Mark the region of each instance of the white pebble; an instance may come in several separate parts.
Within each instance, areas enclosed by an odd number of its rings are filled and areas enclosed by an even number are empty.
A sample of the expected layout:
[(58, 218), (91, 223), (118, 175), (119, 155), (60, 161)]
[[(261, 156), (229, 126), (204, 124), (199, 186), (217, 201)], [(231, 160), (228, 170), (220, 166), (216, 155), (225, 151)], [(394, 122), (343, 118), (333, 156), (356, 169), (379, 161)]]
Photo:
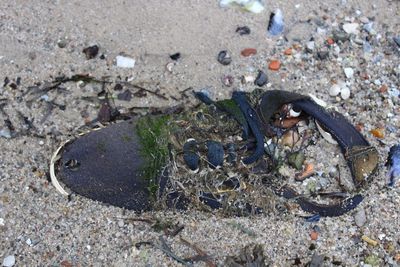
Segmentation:
[(358, 30), (359, 24), (357, 23), (346, 23), (343, 25), (343, 29), (346, 33), (351, 34), (358, 34)]
[(366, 222), (366, 217), (365, 210), (362, 208), (361, 208), (355, 213), (354, 217), (355, 223), (358, 227), (362, 227)]
[(3, 266), (5, 267), (9, 267), (14, 266), (15, 262), (15, 257), (14, 255), (10, 255), (6, 257), (5, 257), (3, 261)]
[(9, 139), (12, 137), (11, 134), (10, 130), (8, 128), (4, 128), (0, 130), (0, 137), (3, 137)]
[(133, 68), (135, 65), (135, 59), (129, 57), (121, 56), (117, 56), (116, 59), (116, 64), (118, 67), (127, 68)]
[(334, 84), (329, 90), (329, 95), (332, 96), (336, 96), (341, 92), (341, 88), (338, 84)]
[(349, 68), (344, 68), (344, 72), (347, 78), (349, 79), (353, 78), (354, 72), (354, 70), (352, 68), (348, 67)]
[(5, 222), (3, 218), (0, 218), (0, 226), (4, 226), (5, 224)]
[(341, 90), (341, 98), (344, 100), (348, 99), (350, 96), (350, 89), (346, 86), (344, 87), (342, 87)]

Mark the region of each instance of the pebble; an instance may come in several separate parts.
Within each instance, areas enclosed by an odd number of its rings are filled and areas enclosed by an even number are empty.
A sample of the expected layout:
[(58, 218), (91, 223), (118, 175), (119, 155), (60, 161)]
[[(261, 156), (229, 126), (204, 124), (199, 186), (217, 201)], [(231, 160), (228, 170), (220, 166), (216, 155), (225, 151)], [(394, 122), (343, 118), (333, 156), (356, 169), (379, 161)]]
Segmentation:
[(11, 136), (11, 132), (8, 128), (4, 128), (0, 130), (0, 137), (3, 137), (9, 139), (13, 136)]
[(283, 32), (284, 26), (283, 15), (281, 10), (279, 9), (278, 9), (274, 12), (276, 13), (271, 13), (269, 22), (268, 27), (268, 31), (270, 35), (275, 36), (279, 35)]
[(344, 68), (344, 72), (346, 76), (348, 79), (352, 79), (354, 75), (354, 70), (352, 68), (348, 67), (346, 68)]
[(329, 56), (329, 51), (319, 51), (318, 50), (317, 55), (320, 60), (324, 60), (328, 58)]
[(126, 68), (133, 68), (135, 65), (135, 59), (128, 57), (119, 55), (119, 56), (116, 57), (116, 63), (117, 67)]
[(400, 47), (400, 36), (396, 36), (398, 37), (393, 37), (393, 41), (397, 44), (398, 47)]
[(230, 56), (226, 50), (221, 50), (223, 51), (220, 51), (217, 57), (218, 62), (222, 64), (223, 65), (228, 65), (230, 64), (232, 60)]
[(7, 267), (9, 267), (14, 266), (15, 262), (15, 257), (14, 255), (10, 255), (4, 258), (2, 266)]
[(362, 227), (366, 222), (366, 217), (365, 210), (362, 208), (361, 208), (355, 213), (354, 217), (355, 223), (358, 227)]
[(222, 82), (225, 86), (229, 87), (233, 85), (234, 81), (234, 77), (230, 75), (224, 75), (222, 78)]
[(239, 35), (247, 35), (251, 33), (251, 31), (249, 27), (245, 26), (240, 26), (242, 27), (237, 27), (236, 32), (237, 33), (239, 33)]
[(341, 93), (340, 91), (341, 97), (344, 101), (345, 100), (349, 98), (350, 96), (350, 89), (346, 86), (345, 86), (341, 88)]
[(64, 48), (68, 45), (67, 44), (66, 40), (62, 39), (63, 40), (59, 40), (57, 43), (58, 47), (60, 48)]
[(268, 78), (266, 74), (261, 70), (259, 70), (258, 74), (254, 82), (255, 85), (260, 86), (260, 87), (265, 85), (266, 83), (267, 85), (268, 79)]
[(241, 54), (242, 56), (247, 57), (257, 54), (257, 50), (254, 48), (247, 48), (243, 50), (242, 49)]
[(343, 29), (346, 33), (351, 34), (358, 34), (358, 30), (359, 24), (357, 23), (346, 23), (343, 25)]
[(341, 88), (338, 84), (334, 84), (329, 90), (329, 95), (331, 96), (335, 96), (339, 95), (340, 91), (341, 93)]
[(87, 60), (92, 59), (96, 57), (99, 51), (99, 47), (96, 45), (92, 45), (94, 46), (90, 46), (83, 49), (82, 51), (85, 55)]
[(280, 69), (280, 65), (281, 65), (280, 61), (276, 60), (272, 60), (269, 64), (269, 69), (272, 70), (276, 71)]
[(178, 53), (175, 53), (169, 56), (171, 60), (177, 61), (181, 56), (181, 53), (177, 52)]
[(360, 22), (364, 24), (368, 23), (369, 21), (369, 19), (367, 17), (363, 16), (359, 18)]
[(315, 47), (315, 42), (313, 41), (308, 42), (306, 44), (306, 48), (307, 52), (312, 53), (314, 51)]

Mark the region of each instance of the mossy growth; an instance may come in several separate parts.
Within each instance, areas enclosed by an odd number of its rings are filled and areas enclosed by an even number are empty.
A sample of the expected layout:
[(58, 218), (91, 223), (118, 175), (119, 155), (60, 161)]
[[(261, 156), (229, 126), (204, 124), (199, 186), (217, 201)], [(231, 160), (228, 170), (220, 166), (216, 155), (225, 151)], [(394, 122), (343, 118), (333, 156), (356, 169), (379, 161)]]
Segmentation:
[(161, 115), (159, 116), (145, 116), (139, 119), (136, 125), (136, 132), (139, 138), (141, 146), (141, 150), (140, 153), (144, 160), (145, 164), (142, 170), (142, 174), (145, 179), (148, 180), (148, 187), (151, 197), (155, 197), (158, 189), (158, 177), (167, 163), (169, 153), (168, 146), (171, 128), (172, 128), (170, 117), (169, 115)]

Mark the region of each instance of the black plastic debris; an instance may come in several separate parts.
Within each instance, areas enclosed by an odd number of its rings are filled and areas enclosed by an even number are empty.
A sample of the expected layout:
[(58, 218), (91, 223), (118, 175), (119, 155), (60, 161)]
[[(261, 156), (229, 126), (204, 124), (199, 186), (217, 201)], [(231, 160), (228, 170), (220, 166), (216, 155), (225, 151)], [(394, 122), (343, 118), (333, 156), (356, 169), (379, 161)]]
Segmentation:
[(266, 83), (267, 85), (268, 79), (268, 78), (266, 74), (261, 70), (259, 70), (258, 74), (254, 82), (254, 84), (261, 87), (265, 85)]
[(236, 33), (238, 33), (242, 36), (243, 35), (247, 35), (251, 33), (251, 31), (249, 27), (245, 26), (239, 26), (238, 28), (237, 26)]
[(223, 65), (228, 65), (230, 64), (232, 60), (230, 56), (226, 50), (222, 50), (224, 51), (220, 51), (217, 57), (218, 62), (222, 64)]
[(84, 48), (82, 52), (85, 54), (87, 60), (92, 59), (96, 57), (99, 51), (99, 47), (96, 45), (92, 45), (94, 46), (91, 46)]
[(212, 168), (216, 168), (223, 165), (224, 156), (224, 152), (223, 145), (219, 142), (211, 140), (210, 140), (206, 142), (206, 143), (208, 151), (207, 152), (207, 159), (210, 167)]
[(176, 53), (175, 53), (169, 56), (172, 60), (177, 61), (179, 58), (180, 60), (181, 55), (182, 54), (178, 52)]
[(199, 167), (200, 155), (199, 157), (198, 150), (198, 144), (195, 139), (191, 139), (186, 142), (183, 147), (183, 158), (187, 166), (193, 171), (197, 170)]

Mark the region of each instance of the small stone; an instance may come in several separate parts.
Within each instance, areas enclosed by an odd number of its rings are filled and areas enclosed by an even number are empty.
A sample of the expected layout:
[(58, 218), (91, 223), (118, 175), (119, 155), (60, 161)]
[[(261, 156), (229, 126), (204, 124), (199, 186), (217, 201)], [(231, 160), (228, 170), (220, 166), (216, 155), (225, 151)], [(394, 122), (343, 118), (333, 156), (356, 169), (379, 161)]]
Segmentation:
[(354, 217), (355, 223), (358, 227), (362, 227), (366, 222), (366, 217), (365, 210), (362, 208), (361, 208), (355, 213)]
[(335, 96), (339, 95), (340, 91), (341, 93), (341, 88), (338, 84), (334, 84), (329, 90), (329, 95), (331, 96)]
[(344, 72), (346, 76), (348, 79), (352, 79), (354, 74), (354, 70), (353, 69), (348, 67), (349, 68), (344, 68)]
[(230, 75), (226, 75), (222, 77), (222, 82), (225, 86), (229, 87), (233, 85), (234, 81), (234, 77)]
[(220, 51), (217, 57), (218, 62), (222, 64), (223, 65), (228, 65), (230, 64), (232, 60), (230, 56), (226, 50), (222, 50), (224, 51)]
[(133, 68), (135, 65), (135, 59), (128, 57), (119, 55), (119, 56), (116, 57), (116, 63), (117, 67), (126, 68)]
[(328, 58), (329, 56), (329, 51), (325, 51), (326, 50), (322, 51), (318, 51), (317, 54), (317, 55), (320, 60), (324, 60)]
[(61, 41), (60, 39), (57, 43), (58, 47), (61, 48), (65, 48), (67, 45), (67, 41), (63, 39)]
[(302, 166), (305, 160), (305, 155), (303, 153), (299, 152), (295, 152), (291, 154), (290, 153), (288, 160), (288, 162), (290, 165), (298, 170), (301, 170), (302, 168)]
[(243, 75), (241, 79), (242, 84), (251, 83), (253, 83), (255, 81), (255, 77), (251, 75)]
[(247, 35), (251, 33), (251, 32), (250, 28), (246, 26), (241, 26), (243, 27), (237, 27), (236, 32), (237, 33), (239, 33), (241, 35)]
[(247, 48), (243, 50), (242, 49), (241, 54), (242, 56), (247, 57), (257, 54), (257, 50), (254, 48)]
[(0, 137), (5, 137), (3, 138), (10, 139), (12, 137), (11, 134), (11, 133), (10, 129), (6, 128), (4, 128), (0, 130)]
[(284, 55), (288, 55), (286, 56), (292, 55), (292, 48), (288, 48), (284, 51)]
[(258, 74), (254, 82), (255, 85), (260, 86), (260, 87), (265, 85), (266, 83), (267, 85), (268, 80), (267, 75), (261, 70), (259, 70)]
[(125, 224), (123, 220), (119, 220), (118, 222), (118, 226), (121, 228), (124, 227), (124, 223)]
[(369, 21), (369, 19), (367, 17), (363, 16), (359, 18), (360, 22), (364, 24), (368, 23)]
[(172, 60), (177, 61), (181, 56), (182, 55), (178, 52), (176, 53), (175, 53), (169, 56)]
[(346, 86), (345, 86), (341, 88), (341, 90), (340, 94), (342, 99), (345, 100), (349, 98), (350, 96), (350, 89)]
[(272, 60), (269, 64), (269, 69), (272, 70), (276, 71), (280, 69), (280, 65), (281, 65), (280, 61), (276, 60)]
[(308, 42), (306, 44), (306, 48), (307, 52), (312, 53), (314, 51), (315, 47), (315, 42), (313, 41)]
[(14, 266), (15, 262), (15, 257), (14, 255), (10, 255), (8, 256), (3, 259), (3, 263), (2, 266), (6, 267), (10, 267)]
[(346, 23), (343, 25), (343, 29), (346, 33), (351, 34), (358, 34), (359, 31), (358, 30), (359, 24), (357, 23)]
[(397, 37), (393, 37), (393, 41), (397, 44), (398, 47), (400, 47), (400, 38), (398, 35)]
[(96, 57), (99, 51), (99, 47), (96, 45), (92, 45), (94, 46), (90, 46), (83, 49), (82, 51), (85, 55), (87, 60), (92, 59)]
[(333, 39), (335, 42), (339, 42), (339, 41), (344, 43), (344, 42), (348, 40), (349, 38), (348, 34), (346, 32), (336, 31), (334, 32), (333, 33)]
[(384, 138), (384, 129), (382, 128), (377, 128), (373, 129), (370, 131), (373, 136), (380, 139)]

